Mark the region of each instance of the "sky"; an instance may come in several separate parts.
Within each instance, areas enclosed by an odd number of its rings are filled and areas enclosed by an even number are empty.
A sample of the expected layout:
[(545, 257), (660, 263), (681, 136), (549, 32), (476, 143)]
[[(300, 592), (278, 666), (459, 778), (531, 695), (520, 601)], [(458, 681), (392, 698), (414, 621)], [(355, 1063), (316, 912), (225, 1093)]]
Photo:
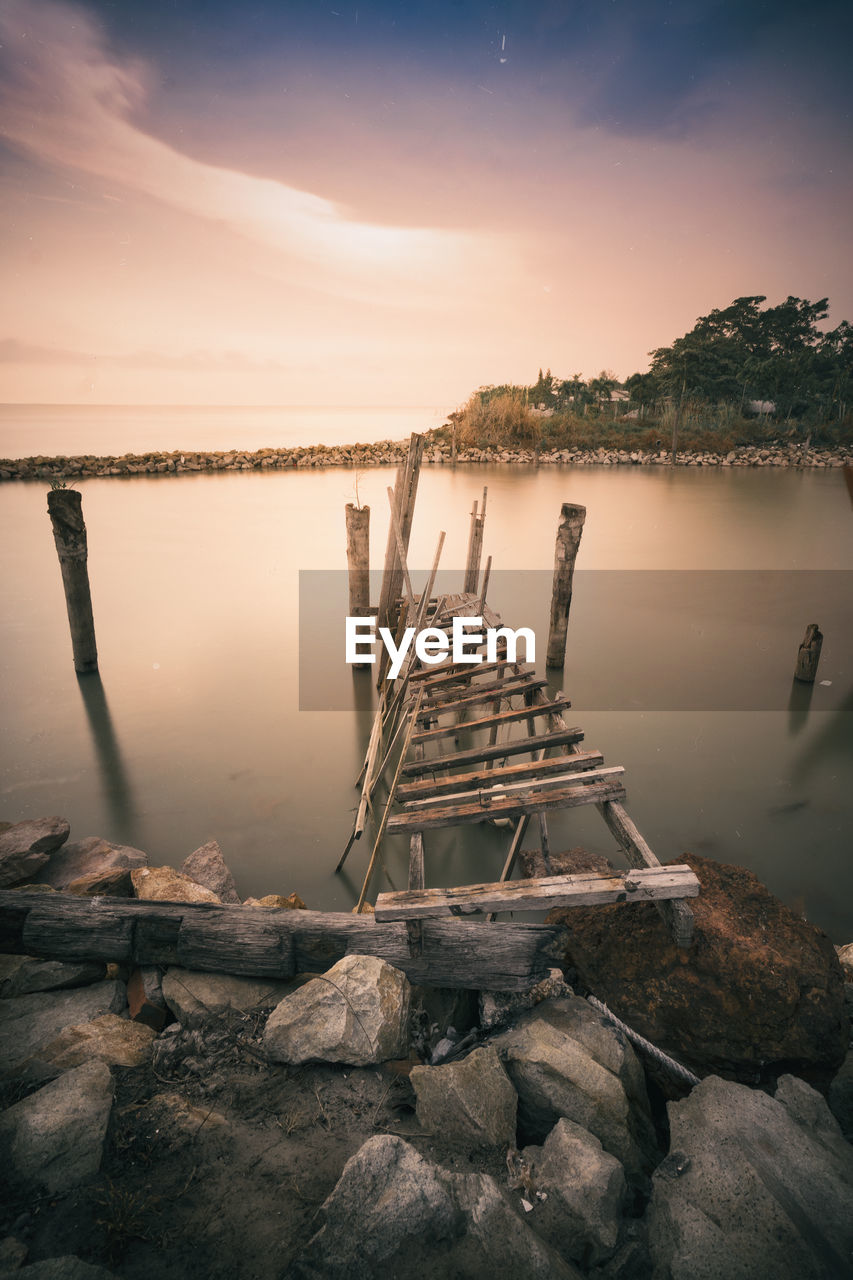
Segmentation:
[(698, 317), (745, 294), (830, 300), (830, 325), (853, 317), (850, 49), (853, 45), (853, 6), (833, 0), (678, 0), (444, 0), (289, 2), (285, 0), (0, 0), (0, 401), (8, 403), (438, 405), (448, 412), (480, 385), (534, 382), (541, 366), (562, 377), (611, 370), (621, 379), (648, 366), (648, 353), (685, 333)]

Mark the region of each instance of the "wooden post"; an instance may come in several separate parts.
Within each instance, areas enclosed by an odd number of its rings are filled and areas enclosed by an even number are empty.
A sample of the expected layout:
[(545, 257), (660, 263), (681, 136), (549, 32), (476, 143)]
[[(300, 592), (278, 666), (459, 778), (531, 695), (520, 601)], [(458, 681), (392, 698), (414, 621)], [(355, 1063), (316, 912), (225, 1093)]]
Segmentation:
[(586, 515), (586, 507), (574, 504), (564, 503), (561, 509), (561, 516), (556, 539), (549, 636), (546, 660), (546, 666), (550, 668), (562, 668), (565, 660), (568, 621), (572, 595), (572, 583), (574, 567)]
[[(413, 433), (410, 440), (405, 467), (399, 470), (395, 487), (396, 506), (404, 548), (408, 549), (424, 443), (423, 436)], [(391, 617), (401, 592), (403, 577), (397, 547), (397, 541), (393, 521), (390, 522), (385, 564), (377, 616), (377, 627), (391, 625)]]
[(484, 487), (482, 505), (478, 515), (478, 504), (475, 500), (471, 516), (471, 524), (463, 592), (473, 594), (477, 594), (480, 564), (482, 552), (488, 487)]
[(819, 629), (817, 624), (808, 624), (803, 641), (798, 650), (794, 679), (806, 683), (814, 683), (816, 676), (822, 646), (823, 636)]
[(61, 569), (71, 636), (75, 670), (80, 674), (96, 672), (98, 668), (97, 653), (87, 565), (87, 534), (82, 512), (82, 498), (79, 491), (72, 489), (53, 489), (48, 494), (48, 508)]
[(349, 598), (349, 616), (368, 616), (370, 608), (369, 558), (369, 532), (370, 506), (357, 507), (347, 502), (345, 510), (346, 521)]

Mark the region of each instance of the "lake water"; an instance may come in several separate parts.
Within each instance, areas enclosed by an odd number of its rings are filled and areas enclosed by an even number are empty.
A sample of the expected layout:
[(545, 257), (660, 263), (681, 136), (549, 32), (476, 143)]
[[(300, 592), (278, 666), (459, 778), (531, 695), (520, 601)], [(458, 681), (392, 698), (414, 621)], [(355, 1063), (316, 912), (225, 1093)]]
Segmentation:
[[(101, 678), (74, 676), (61, 582), (41, 483), (0, 486), (0, 582), (3, 591), (0, 819), (60, 813), (71, 821), (73, 839), (95, 834), (146, 849), (154, 863), (177, 863), (208, 838), (219, 840), (243, 895), (297, 891), (313, 907), (348, 911), (357, 895), (370, 849), (367, 837), (354, 847), (343, 876), (332, 874), (351, 827), (358, 774), (372, 715), (372, 678), (344, 667), (342, 639), (318, 632), (309, 642), (314, 661), (349, 698), (348, 710), (300, 710), (298, 601), (299, 571), (340, 571), (345, 562), (344, 504), (354, 498), (355, 474), (331, 469), (81, 481)], [(836, 942), (853, 940), (853, 863), (851, 859), (853, 714), (850, 626), (853, 515), (840, 471), (473, 467), (423, 469), (409, 559), (414, 567), (430, 564), (439, 527), (445, 530), (449, 582), (464, 560), (471, 502), (489, 485), (485, 548), (499, 571), (489, 600), (513, 626), (533, 625), (544, 657), (550, 571), (560, 504), (570, 500), (587, 506), (565, 671), (550, 683), (573, 700), (572, 718), (609, 763), (626, 765), (627, 808), (662, 861), (689, 850), (750, 867), (784, 900), (826, 928)], [(508, 835), (477, 826), (427, 839), (427, 884), (462, 883), (497, 878)], [(595, 811), (574, 810), (550, 820), (554, 848), (580, 844), (613, 856), (613, 841)], [(388, 468), (361, 474), (358, 496), (372, 507), (371, 562), (381, 568), (386, 537)], [(806, 624), (816, 620), (826, 633), (819, 680), (812, 692), (791, 690), (794, 658)], [(388, 845), (388, 871), (397, 888), (405, 885), (407, 846), (399, 840)], [(192, 447), (182, 436), (163, 447)]]

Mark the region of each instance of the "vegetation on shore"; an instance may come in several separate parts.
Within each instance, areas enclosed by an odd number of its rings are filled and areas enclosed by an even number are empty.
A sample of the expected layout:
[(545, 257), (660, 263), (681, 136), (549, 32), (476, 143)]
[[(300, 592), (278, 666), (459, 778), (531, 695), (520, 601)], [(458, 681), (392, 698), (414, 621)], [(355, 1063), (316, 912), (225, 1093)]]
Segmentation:
[(526, 387), (508, 385), (480, 387), (439, 433), (462, 448), (605, 448), (658, 449), (678, 443), (679, 449), (727, 451), (739, 445), (799, 441), (832, 446), (853, 440), (850, 398), (853, 391), (853, 326), (845, 320), (828, 332), (817, 327), (828, 315), (828, 299), (814, 303), (794, 297), (762, 311), (763, 295), (737, 298), (730, 306), (699, 318), (691, 330), (668, 346), (652, 351), (649, 372), (632, 374), (622, 383), (607, 369), (587, 382), (577, 372), (566, 379), (540, 369), (536, 382)]

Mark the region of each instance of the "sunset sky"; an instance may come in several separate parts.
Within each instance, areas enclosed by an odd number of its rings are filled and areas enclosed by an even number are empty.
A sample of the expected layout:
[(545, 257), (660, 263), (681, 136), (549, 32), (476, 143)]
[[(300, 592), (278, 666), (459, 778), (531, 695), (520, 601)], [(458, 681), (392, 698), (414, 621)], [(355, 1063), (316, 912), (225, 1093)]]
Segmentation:
[(743, 294), (831, 299), (830, 323), (853, 318), (850, 50), (853, 46), (853, 5), (837, 0), (531, 1), (408, 0), (404, 3), (195, 0), (0, 0), (0, 265), (0, 401), (57, 403), (456, 405), (480, 384), (534, 381), (540, 365), (566, 377), (610, 368), (621, 378), (648, 365), (648, 352), (685, 332), (698, 316)]

